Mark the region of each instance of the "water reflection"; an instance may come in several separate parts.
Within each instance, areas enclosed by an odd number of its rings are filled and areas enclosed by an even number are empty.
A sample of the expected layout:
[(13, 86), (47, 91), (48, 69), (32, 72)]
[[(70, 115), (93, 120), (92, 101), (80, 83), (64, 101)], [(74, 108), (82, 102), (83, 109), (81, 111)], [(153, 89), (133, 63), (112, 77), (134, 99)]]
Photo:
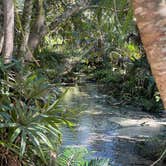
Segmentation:
[(138, 152), (138, 148), (137, 143), (144, 141), (148, 137), (152, 137), (157, 136), (164, 132), (164, 121), (161, 122), (160, 120), (146, 113), (134, 110), (134, 108), (113, 108), (106, 103), (107, 96), (99, 93), (97, 86), (92, 84), (88, 84), (84, 86), (75, 86), (70, 88), (66, 95), (64, 99), (63, 104), (69, 108), (83, 108), (82, 112), (79, 117), (77, 121), (78, 123), (76, 128), (72, 131), (68, 128), (64, 128), (63, 131), (64, 138), (63, 141), (63, 146), (84, 146), (91, 150), (96, 152), (91, 157), (103, 157), (110, 158), (113, 166), (127, 166), (139, 164), (148, 165), (153, 161), (143, 158)]

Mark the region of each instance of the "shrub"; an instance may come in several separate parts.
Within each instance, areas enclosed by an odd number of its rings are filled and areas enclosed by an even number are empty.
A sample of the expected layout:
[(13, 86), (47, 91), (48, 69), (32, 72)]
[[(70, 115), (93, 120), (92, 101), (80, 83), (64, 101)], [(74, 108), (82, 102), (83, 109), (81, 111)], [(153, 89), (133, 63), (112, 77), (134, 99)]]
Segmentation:
[(18, 163), (22, 162), (23, 166), (29, 163), (35, 163), (37, 158), (44, 165), (48, 165), (50, 158), (51, 154), (56, 152), (58, 146), (61, 142), (62, 135), (59, 129), (60, 125), (68, 124), (69, 125), (71, 124), (68, 120), (62, 108), (59, 108), (58, 105), (62, 97), (58, 97), (55, 92), (55, 87), (49, 84), (47, 80), (36, 75), (36, 73), (27, 72), (23, 72), (24, 70), (18, 73), (12, 71), (8, 69), (1, 66), (1, 70), (3, 74), (3, 77), (1, 77), (1, 83), (0, 88), (1, 92), (0, 103), (0, 152), (3, 151), (5, 156), (0, 155), (0, 160), (9, 164), (11, 156), (13, 159), (17, 158), (17, 160), (12, 160)]

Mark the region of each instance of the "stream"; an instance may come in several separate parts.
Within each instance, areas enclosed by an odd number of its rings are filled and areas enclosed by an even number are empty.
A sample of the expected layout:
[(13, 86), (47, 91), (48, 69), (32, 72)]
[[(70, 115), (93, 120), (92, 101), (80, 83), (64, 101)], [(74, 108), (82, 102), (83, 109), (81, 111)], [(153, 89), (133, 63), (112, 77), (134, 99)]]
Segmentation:
[(108, 96), (101, 93), (98, 89), (98, 85), (93, 84), (89, 84), (70, 86), (68, 91), (63, 100), (63, 105), (68, 109), (73, 109), (80, 112), (78, 117), (76, 121), (76, 127), (73, 129), (67, 128), (63, 128), (63, 147), (86, 147), (89, 151), (93, 151), (90, 157), (93, 158), (109, 158), (110, 160), (111, 166), (149, 166), (158, 158), (154, 158), (154, 155), (160, 150), (165, 148), (166, 142), (166, 119), (157, 117), (153, 115), (139, 110), (130, 106), (114, 107), (107, 103)]

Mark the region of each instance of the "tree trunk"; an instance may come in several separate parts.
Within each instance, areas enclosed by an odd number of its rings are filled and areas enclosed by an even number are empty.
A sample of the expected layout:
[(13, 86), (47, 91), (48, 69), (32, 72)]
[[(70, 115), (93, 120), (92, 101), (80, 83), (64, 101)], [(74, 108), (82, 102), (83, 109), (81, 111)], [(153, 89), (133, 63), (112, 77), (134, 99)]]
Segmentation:
[(25, 53), (27, 49), (27, 45), (30, 32), (30, 26), (32, 13), (33, 1), (34, 0), (25, 0), (24, 3), (24, 7), (22, 17), (21, 19), (22, 29), (23, 32), (21, 32), (19, 45), (18, 48), (18, 56), (25, 56)]
[(3, 46), (4, 40), (4, 35), (2, 30), (0, 33), (0, 54), (1, 54)]
[(51, 31), (52, 31), (56, 32), (57, 30), (58, 25), (64, 22), (68, 19), (75, 14), (76, 14), (80, 11), (85, 9), (86, 11), (87, 4), (88, 4), (86, 0), (81, 0), (79, 4), (71, 6), (71, 8), (69, 8), (62, 14), (56, 18), (55, 17), (54, 21), (49, 24), (48, 27), (46, 27), (45, 22), (45, 13), (43, 5), (43, 0), (36, 0), (38, 1), (37, 6), (37, 12), (33, 27), (32, 26), (32, 30), (31, 30), (28, 42), (28, 46), (29, 50), (27, 54), (26, 59), (31, 61), (33, 57), (32, 55), (37, 47), (40, 43), (41, 41), (44, 37), (46, 35)]
[(34, 20), (34, 23), (30, 33), (28, 43), (28, 47), (29, 49), (25, 58), (26, 60), (31, 61), (33, 60), (33, 55), (32, 55), (39, 44), (41, 40), (44, 36), (46, 34), (45, 19), (45, 14), (43, 6), (43, 2), (45, 1), (41, 0), (37, 0), (36, 17)]
[(136, 20), (140, 33), (141, 37), (147, 56), (149, 62), (151, 67), (152, 73), (155, 79), (157, 86), (159, 90), (162, 101), (163, 101), (164, 107), (166, 110), (166, 4), (165, 0), (133, 0), (134, 13), (136, 18)]
[(2, 2), (0, 2), (0, 54), (1, 54), (3, 46), (4, 39), (3, 26), (3, 11)]
[(13, 0), (3, 0), (4, 12), (4, 42), (3, 49), (4, 63), (10, 63), (12, 59), (13, 50), (14, 34), (14, 4)]

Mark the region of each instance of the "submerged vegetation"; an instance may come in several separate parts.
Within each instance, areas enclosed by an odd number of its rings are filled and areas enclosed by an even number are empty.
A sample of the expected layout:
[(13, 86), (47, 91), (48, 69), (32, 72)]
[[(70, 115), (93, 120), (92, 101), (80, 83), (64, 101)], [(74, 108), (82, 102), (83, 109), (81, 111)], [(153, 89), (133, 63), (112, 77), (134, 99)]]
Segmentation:
[(69, 148), (59, 151), (62, 141), (61, 126), (73, 127), (77, 114), (72, 110), (65, 109), (60, 103), (66, 92), (60, 90), (59, 85), (67, 83), (72, 84), (82, 84), (82, 75), (84, 82), (94, 82), (102, 85), (102, 92), (109, 96), (108, 101), (109, 105), (115, 105), (118, 100), (119, 105), (131, 105), (140, 108), (144, 111), (156, 112), (163, 109), (159, 93), (146, 58), (146, 54), (143, 47), (138, 29), (134, 21), (132, 3), (128, 0), (83, 0), (79, 1), (75, 0), (60, 0), (56, 1), (48, 0), (4, 0), (0, 2), (0, 53), (1, 57), (0, 62), (0, 165), (7, 166), (18, 166), (22, 165), (33, 166), (52, 166), (56, 165), (63, 166), (108, 166), (110, 163), (109, 159), (87, 159), (86, 156), (89, 152), (85, 149)]

